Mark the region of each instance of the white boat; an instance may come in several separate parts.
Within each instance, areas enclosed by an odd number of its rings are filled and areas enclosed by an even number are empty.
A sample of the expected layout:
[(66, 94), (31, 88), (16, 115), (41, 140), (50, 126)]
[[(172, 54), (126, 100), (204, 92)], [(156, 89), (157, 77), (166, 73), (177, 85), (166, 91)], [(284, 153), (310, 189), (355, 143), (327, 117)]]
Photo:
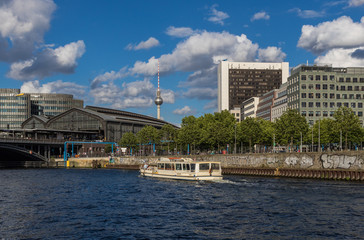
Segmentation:
[(187, 180), (197, 181), (204, 180), (210, 181), (221, 180), (223, 179), (222, 175), (221, 166), (220, 162), (202, 161), (196, 161), (188, 158), (172, 159), (166, 158), (162, 158), (157, 162), (156, 166), (150, 166), (146, 165), (142, 166), (139, 173), (143, 176), (168, 179)]

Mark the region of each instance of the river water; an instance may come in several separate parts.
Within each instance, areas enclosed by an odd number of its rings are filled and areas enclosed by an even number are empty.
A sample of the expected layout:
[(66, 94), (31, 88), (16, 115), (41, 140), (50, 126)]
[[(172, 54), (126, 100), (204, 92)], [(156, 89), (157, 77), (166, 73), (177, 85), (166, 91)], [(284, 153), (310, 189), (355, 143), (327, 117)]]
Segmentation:
[(269, 178), (238, 176), (226, 176), (222, 182), (192, 182), (154, 179), (139, 177), (137, 171), (97, 169), (19, 169), (15, 170), (0, 170), (0, 239), (364, 239), (364, 184), (357, 182), (309, 180), (280, 178)]

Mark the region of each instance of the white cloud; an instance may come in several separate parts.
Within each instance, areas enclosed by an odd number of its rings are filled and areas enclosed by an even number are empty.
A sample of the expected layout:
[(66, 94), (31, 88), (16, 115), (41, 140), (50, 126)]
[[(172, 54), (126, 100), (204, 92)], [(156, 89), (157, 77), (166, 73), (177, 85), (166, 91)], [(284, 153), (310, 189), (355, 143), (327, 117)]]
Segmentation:
[(217, 10), (218, 5), (214, 4), (216, 5), (211, 6), (210, 10), (210, 14), (208, 15), (212, 16), (208, 18), (208, 21), (212, 22), (217, 24), (224, 25), (224, 20), (230, 17), (229, 16), (227, 13), (220, 11)]
[(335, 20), (321, 23), (316, 26), (308, 25), (304, 25), (302, 28), (302, 33), (300, 38), (298, 42), (298, 46), (310, 51), (316, 54), (319, 54), (334, 48), (352, 48), (359, 47), (364, 45), (364, 17), (362, 17), (360, 22), (356, 23), (351, 18), (346, 16), (343, 16)]
[(117, 79), (121, 79), (127, 76), (128, 75), (126, 71), (127, 69), (128, 68), (124, 67), (117, 72), (113, 71), (107, 72), (103, 74), (99, 75), (93, 79), (90, 85), (91, 89), (97, 88), (102, 82), (112, 81)]
[(189, 106), (184, 106), (184, 107), (180, 109), (176, 109), (172, 112), (175, 114), (180, 115), (188, 115), (193, 113), (193, 112)]
[(129, 50), (134, 50), (149, 49), (153, 47), (159, 46), (160, 45), (159, 41), (155, 38), (154, 37), (150, 37), (149, 39), (145, 41), (141, 41), (140, 43), (136, 45), (137, 44), (130, 44), (125, 48)]
[(364, 5), (364, 0), (349, 0), (349, 7), (355, 7), (359, 6)]
[(259, 61), (266, 62), (283, 62), (284, 58), (285, 60), (286, 54), (283, 52), (282, 52), (281, 48), (273, 47), (268, 47), (265, 49), (259, 49), (258, 52), (258, 57)]
[(85, 46), (84, 41), (80, 40), (79, 41), (70, 43), (64, 46), (59, 47), (54, 49), (47, 47), (30, 59), (13, 63), (11, 66), (7, 76), (14, 79), (23, 80), (30, 80), (36, 78), (43, 78), (51, 75), (55, 73), (61, 73), (68, 74), (73, 73), (77, 65), (77, 59), (83, 55), (85, 51)]
[(260, 11), (262, 12), (255, 13), (251, 19), (251, 21), (259, 20), (263, 19), (261, 20), (269, 20), (270, 18), (270, 16), (264, 11)]
[(37, 46), (42, 45), (44, 33), (49, 29), (51, 16), (56, 7), (56, 6), (52, 0), (29, 0), (25, 1), (21, 0), (11, 0), (7, 1), (0, 1), (0, 61), (11, 62), (29, 59), (32, 55)]
[(84, 86), (71, 82), (63, 82), (62, 80), (58, 80), (53, 82), (46, 83), (42, 85), (40, 83), (38, 80), (34, 80), (36, 81), (32, 81), (24, 82), (22, 86), (21, 87), (21, 92), (24, 93), (56, 93), (71, 94), (75, 96), (75, 98), (79, 99), (81, 98), (83, 97), (80, 97), (85, 95), (86, 86)]
[(166, 34), (170, 36), (182, 38), (190, 36), (199, 31), (195, 31), (188, 27), (177, 27), (171, 26), (167, 28), (166, 33)]
[(325, 16), (325, 12), (324, 11), (320, 12), (319, 12), (312, 10), (302, 10), (298, 8), (293, 8), (295, 9), (291, 9), (290, 12), (296, 12), (299, 17), (304, 18), (316, 18)]
[(185, 98), (196, 98), (201, 100), (206, 99), (212, 99), (217, 98), (218, 93), (216, 88), (192, 88), (183, 94)]
[(215, 99), (207, 103), (204, 107), (205, 110), (214, 109), (214, 112), (217, 112), (218, 104), (217, 99)]
[(326, 54), (315, 59), (315, 63), (320, 64), (331, 64), (335, 67), (363, 67), (364, 65), (364, 47), (360, 47), (362, 48), (345, 49), (341, 48), (329, 50)]

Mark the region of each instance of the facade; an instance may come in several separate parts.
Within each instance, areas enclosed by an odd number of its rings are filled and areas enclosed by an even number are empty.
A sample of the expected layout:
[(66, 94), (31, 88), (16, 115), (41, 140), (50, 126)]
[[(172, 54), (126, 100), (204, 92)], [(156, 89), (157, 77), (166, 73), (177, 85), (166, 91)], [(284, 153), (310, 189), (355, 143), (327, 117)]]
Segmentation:
[(241, 109), (239, 108), (235, 108), (229, 111), (231, 112), (229, 113), (233, 114), (237, 122), (240, 122), (241, 120)]
[(169, 123), (144, 115), (129, 112), (90, 106), (85, 107), (87, 108), (73, 108), (51, 118), (40, 117), (35, 115), (26, 120), (22, 125), (23, 130), (26, 138), (35, 138), (39, 139), (46, 138), (62, 140), (83, 141), (87, 140), (94, 141), (94, 140), (118, 142), (124, 133), (131, 132), (136, 133), (140, 131), (144, 126), (149, 125), (159, 129), (164, 125)]
[(362, 124), (364, 120), (363, 114), (364, 92), (364, 68), (356, 68), (352, 67), (344, 68), (334, 68), (328, 65), (322, 66), (312, 66), (300, 65), (292, 70), (291, 75), (288, 79), (287, 94), (287, 100), (288, 108), (297, 109), (308, 121), (310, 125), (313, 125), (317, 120), (328, 117), (332, 117), (335, 111), (341, 106), (350, 107), (359, 118)]
[(272, 109), (272, 121), (274, 122), (279, 118), (280, 118), (283, 113), (287, 110), (287, 82), (283, 84), (282, 84), (280, 88), (277, 91), (277, 97), (274, 101), (274, 103)]
[(261, 97), (259, 98), (259, 102), (257, 110), (256, 115), (257, 118), (261, 118), (270, 121), (272, 121), (272, 108), (277, 97), (277, 89), (275, 89), (268, 92)]
[(240, 108), (242, 103), (246, 100), (252, 97), (260, 97), (273, 89), (278, 89), (282, 83), (286, 82), (289, 75), (289, 66), (288, 62), (276, 63), (245, 62), (237, 62), (221, 61), (218, 67), (218, 111), (227, 110), (231, 110), (235, 108)]
[(30, 95), (31, 109), (31, 115), (37, 115), (54, 116), (72, 108), (83, 108), (83, 100), (73, 99), (73, 95), (67, 94), (52, 94), (38, 93), (36, 94), (32, 93), (28, 95)]
[(241, 104), (241, 121), (249, 117), (254, 118), (256, 118), (256, 114), (259, 102), (259, 98), (257, 97), (252, 97), (245, 101)]
[(54, 116), (74, 107), (83, 108), (83, 100), (73, 99), (73, 95), (65, 94), (45, 94), (41, 93), (37, 94), (29, 93), (21, 93), (19, 89), (0, 89), (0, 129), (20, 129), (22, 123), (32, 115), (43, 116)]
[(13, 129), (20, 128), (21, 124), (30, 116), (30, 96), (25, 94), (24, 95), (20, 94), (20, 89), (0, 89), (0, 129)]

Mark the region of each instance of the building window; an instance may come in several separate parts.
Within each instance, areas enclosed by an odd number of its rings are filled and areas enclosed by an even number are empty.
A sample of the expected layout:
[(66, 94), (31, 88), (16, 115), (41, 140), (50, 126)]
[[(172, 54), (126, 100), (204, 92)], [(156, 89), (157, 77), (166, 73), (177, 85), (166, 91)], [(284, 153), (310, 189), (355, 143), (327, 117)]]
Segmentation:
[(351, 78), (346, 78), (346, 82), (351, 82)]
[(316, 98), (319, 99), (321, 98), (321, 94), (320, 93), (316, 93)]
[(317, 108), (321, 107), (321, 103), (320, 102), (316, 102), (316, 107), (319, 107)]
[(361, 99), (361, 94), (356, 94), (356, 99)]
[(334, 102), (330, 102), (330, 108), (334, 108), (335, 107), (335, 103)]
[(363, 107), (363, 103), (358, 103), (358, 108), (362, 108)]
[(334, 84), (330, 84), (330, 90), (335, 90), (335, 85)]
[(321, 112), (320, 111), (316, 111), (316, 117), (320, 117), (321, 116)]
[(307, 113), (306, 115), (306, 111), (302, 111), (301, 115), (306, 117)]
[(349, 99), (354, 99), (354, 94), (349, 94)]
[(327, 111), (323, 111), (323, 117), (327, 117), (328, 116), (328, 112)]
[(309, 93), (309, 98), (313, 98), (313, 93)]
[(306, 84), (302, 84), (301, 87), (302, 89), (306, 89)]
[(345, 86), (340, 86), (340, 90), (343, 91), (345, 91), (346, 87), (345, 89)]
[(323, 80), (326, 81), (328, 80), (328, 76), (327, 75), (323, 75)]
[(364, 83), (364, 78), (360, 78), (360, 83)]
[(336, 94), (336, 99), (340, 99), (340, 94)]
[(337, 102), (337, 106), (339, 109), (342, 105), (342, 103), (341, 102)]
[(326, 93), (324, 93), (322, 94), (323, 98), (327, 99), (328, 98), (328, 94)]
[(334, 111), (330, 111), (330, 117), (333, 117), (334, 113)]
[(330, 93), (330, 99), (334, 99), (335, 98), (335, 94), (334, 93)]
[(357, 78), (353, 78), (353, 82), (358, 82), (358, 79)]
[(347, 90), (350, 91), (352, 91), (352, 86), (348, 86)]
[(354, 89), (355, 91), (359, 91), (359, 86), (355, 86)]
[(356, 108), (356, 103), (351, 103), (351, 108)]
[(313, 79), (313, 75), (309, 75), (308, 78), (308, 79), (312, 81)]
[(301, 78), (301, 80), (306, 80), (306, 75), (302, 75)]
[(301, 105), (302, 107), (306, 107), (306, 102), (302, 102)]
[(340, 77), (339, 80), (339, 82), (344, 82), (344, 78)]
[(320, 75), (316, 75), (315, 78), (317, 81), (320, 80), (321, 80), (321, 76)]
[(344, 105), (344, 107), (349, 107), (349, 103), (345, 102)]
[(316, 90), (320, 90), (321, 89), (321, 85), (320, 84), (316, 84)]
[(342, 94), (342, 99), (347, 99), (347, 94)]
[(327, 108), (328, 107), (328, 103), (327, 102), (323, 102), (323, 107)]
[(362, 117), (363, 116), (363, 112), (361, 111), (359, 111), (358, 114), (359, 117)]
[(309, 102), (308, 106), (310, 107), (308, 108), (312, 108), (313, 106), (313, 102)]
[(311, 89), (313, 89), (313, 84), (309, 84), (308, 88)]
[(313, 117), (314, 113), (313, 111), (309, 111), (309, 116), (312, 117)]
[(302, 93), (301, 96), (302, 98), (306, 98), (306, 93)]

